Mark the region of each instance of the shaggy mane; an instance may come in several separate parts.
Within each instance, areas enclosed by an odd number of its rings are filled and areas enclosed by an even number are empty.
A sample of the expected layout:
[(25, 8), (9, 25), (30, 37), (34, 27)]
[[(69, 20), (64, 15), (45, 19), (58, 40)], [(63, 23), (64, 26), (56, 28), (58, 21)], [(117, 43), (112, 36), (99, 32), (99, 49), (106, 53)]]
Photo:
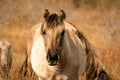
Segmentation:
[(76, 28), (76, 29), (75, 33), (85, 46), (86, 55), (90, 54), (88, 53), (93, 53), (94, 55), (94, 49), (92, 48), (94, 48), (87, 39), (79, 29), (77, 29), (77, 28), (74, 24), (70, 23), (72, 25), (74, 25), (72, 26)]
[(104, 67), (100, 61), (99, 63), (98, 57), (95, 53), (94, 48), (91, 44), (86, 38), (83, 34), (83, 33), (78, 30), (75, 25), (71, 24), (77, 29), (75, 32), (75, 34), (79, 37), (77, 38), (81, 39), (82, 43), (85, 45), (85, 49), (87, 58), (86, 71), (87, 76), (86, 77), (87, 80), (94, 80), (96, 78), (98, 80), (98, 79), (101, 80), (104, 78), (106, 80), (110, 80), (110, 79), (105, 69), (104, 68)]
[(90, 52), (94, 53), (93, 47), (86, 38), (83, 34), (83, 33), (78, 30), (74, 33), (81, 39), (81, 41), (85, 44), (85, 48), (86, 54), (87, 56), (89, 52), (90, 54)]

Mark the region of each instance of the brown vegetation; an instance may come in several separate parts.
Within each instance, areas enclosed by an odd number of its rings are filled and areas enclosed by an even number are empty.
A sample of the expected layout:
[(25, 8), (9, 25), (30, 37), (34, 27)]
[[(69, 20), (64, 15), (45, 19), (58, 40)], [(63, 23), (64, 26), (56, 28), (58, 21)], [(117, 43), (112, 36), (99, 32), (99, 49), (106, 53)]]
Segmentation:
[(59, 9), (63, 9), (66, 13), (67, 17), (66, 21), (75, 24), (84, 34), (88, 39), (90, 43), (94, 46), (96, 52), (103, 63), (104, 64), (107, 71), (111, 78), (111, 80), (119, 80), (120, 78), (120, 68), (119, 70), (120, 64), (120, 51), (119, 53), (120, 47), (120, 13), (120, 0), (99, 0), (101, 1), (95, 0), (46, 0), (30, 0), (26, 1), (22, 0), (1, 0), (0, 3), (0, 40), (6, 40), (12, 43), (13, 47), (12, 49), (13, 51), (13, 60), (12, 67), (10, 75), (10, 79), (13, 80), (24, 80), (24, 72), (21, 72), (21, 67), (25, 60), (26, 55), (26, 51), (27, 35), (31, 27), (36, 24), (42, 21), (43, 21), (42, 15), (44, 11), (47, 7), (50, 11), (57, 12), (61, 10)]

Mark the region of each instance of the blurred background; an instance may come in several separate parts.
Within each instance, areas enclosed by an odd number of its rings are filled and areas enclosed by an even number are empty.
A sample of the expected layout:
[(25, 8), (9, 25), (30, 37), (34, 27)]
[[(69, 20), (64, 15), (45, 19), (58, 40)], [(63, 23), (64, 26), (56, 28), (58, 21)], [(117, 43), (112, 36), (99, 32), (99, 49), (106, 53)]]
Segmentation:
[(94, 47), (95, 51), (102, 62), (111, 78), (111, 80), (120, 80), (120, 31), (120, 0), (0, 0), (0, 40), (6, 40), (12, 43), (13, 59), (12, 67), (10, 75), (10, 79), (13, 80), (24, 80), (24, 73), (23, 75), (24, 69), (22, 73), (21, 66), (22, 68), (24, 63), (26, 55), (26, 53), (27, 35), (32, 26), (33, 26), (42, 21), (43, 21), (43, 15), (44, 9), (48, 9), (51, 13), (55, 12), (59, 12), (62, 8), (65, 11), (67, 16), (65, 22), (70, 22), (77, 26), (81, 32), (83, 32), (85, 36), (86, 36), (88, 40)]

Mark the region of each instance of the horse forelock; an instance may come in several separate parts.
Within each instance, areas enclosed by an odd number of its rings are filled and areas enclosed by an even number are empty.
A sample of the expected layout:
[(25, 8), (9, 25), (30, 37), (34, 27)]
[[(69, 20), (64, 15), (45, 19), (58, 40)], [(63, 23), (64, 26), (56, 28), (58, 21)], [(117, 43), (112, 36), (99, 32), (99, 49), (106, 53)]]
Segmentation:
[(46, 20), (47, 21), (45, 21), (48, 28), (52, 28), (62, 24), (63, 22), (62, 18), (61, 18), (55, 13), (51, 14)]

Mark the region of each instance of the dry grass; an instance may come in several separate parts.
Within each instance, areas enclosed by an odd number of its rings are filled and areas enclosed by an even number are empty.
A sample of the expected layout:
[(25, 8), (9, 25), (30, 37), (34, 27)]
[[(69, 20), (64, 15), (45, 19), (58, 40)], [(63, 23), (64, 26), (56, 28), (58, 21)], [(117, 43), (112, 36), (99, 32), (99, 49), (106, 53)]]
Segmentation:
[(29, 31), (27, 27), (26, 27), (22, 25), (18, 24), (13, 23), (15, 24), (10, 24), (8, 28), (8, 26), (0, 27), (0, 40), (5, 40), (9, 41), (12, 45), (12, 53), (13, 51), (12, 56), (13, 54), (12, 59), (13, 59), (12, 62), (12, 68), (10, 72), (12, 73), (10, 73), (10, 77), (11, 79), (9, 80), (19, 80), (17, 79), (21, 80), (23, 78), (18, 79), (20, 78), (18, 78), (19, 76), (18, 72), (19, 73), (18, 71), (22, 68), (21, 67), (24, 62), (26, 54), (26, 49), (27, 39), (27, 35), (28, 31)]
[[(59, 3), (52, 1), (48, 3), (48, 0), (44, 0), (39, 2), (40, 1), (36, 0), (34, 2), (31, 0), (26, 3), (25, 3), (21, 0), (20, 1), (10, 0), (9, 4), (5, 5), (3, 5), (7, 0), (2, 1), (4, 2), (0, 1), (0, 6), (4, 6), (0, 8), (3, 13), (0, 13), (0, 40), (6, 40), (12, 43), (13, 57), (12, 69), (11, 74), (12, 80), (14, 79), (21, 80), (19, 77), (19, 79), (17, 78), (18, 74), (17, 71), (19, 71), (18, 69), (21, 65), (25, 56), (26, 52), (27, 35), (30, 28), (35, 24), (43, 20), (42, 19), (41, 17), (44, 9), (47, 8), (51, 10), (49, 11), (57, 11), (61, 9), (64, 9), (67, 15), (67, 20), (65, 21), (71, 22), (77, 26), (84, 34), (95, 48), (95, 50), (101, 60), (105, 66), (107, 71), (111, 78), (111, 80), (119, 80), (120, 78), (120, 61), (120, 51), (119, 53), (120, 47), (120, 16), (119, 5), (118, 5), (120, 1), (119, 0), (115, 0), (118, 2), (113, 3), (117, 5), (117, 7), (110, 6), (112, 7), (108, 9), (108, 6), (110, 5), (106, 5), (107, 7), (102, 6), (102, 10), (99, 6), (95, 9), (96, 8), (91, 9), (93, 8), (87, 9), (89, 8), (84, 7), (85, 5), (82, 7), (75, 8), (71, 0), (66, 1), (63, 3), (64, 0), (59, 1)], [(9, 10), (7, 10), (7, 7), (9, 7)], [(107, 2), (109, 0), (106, 0), (106, 4)], [(14, 5), (12, 7), (12, 2)], [(56, 8), (55, 5), (55, 4), (57, 4)], [(4, 16), (6, 15), (8, 15), (8, 16)], [(95, 0), (90, 0), (93, 1)], [(77, 1), (79, 0), (75, 0)]]

